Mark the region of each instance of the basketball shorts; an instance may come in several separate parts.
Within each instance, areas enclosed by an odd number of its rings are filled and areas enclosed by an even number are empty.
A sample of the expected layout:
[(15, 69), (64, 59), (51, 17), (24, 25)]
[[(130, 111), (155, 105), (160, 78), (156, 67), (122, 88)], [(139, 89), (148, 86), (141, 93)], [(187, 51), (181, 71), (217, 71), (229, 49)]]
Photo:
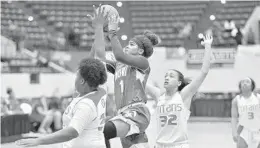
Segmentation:
[(145, 134), (145, 130), (146, 130), (150, 122), (150, 115), (151, 117), (149, 110), (145, 104), (143, 103), (135, 103), (124, 107), (118, 111), (118, 115), (111, 119), (109, 120), (113, 122), (113, 120), (120, 120), (128, 124), (129, 124), (130, 128), (125, 138), (121, 138), (121, 140), (123, 147), (129, 147), (135, 144), (142, 143), (147, 143), (148, 141), (147, 135)]
[(240, 135), (240, 137), (244, 139), (247, 144), (249, 148), (257, 148), (260, 143), (260, 130), (256, 131), (252, 131), (244, 127), (239, 135)]

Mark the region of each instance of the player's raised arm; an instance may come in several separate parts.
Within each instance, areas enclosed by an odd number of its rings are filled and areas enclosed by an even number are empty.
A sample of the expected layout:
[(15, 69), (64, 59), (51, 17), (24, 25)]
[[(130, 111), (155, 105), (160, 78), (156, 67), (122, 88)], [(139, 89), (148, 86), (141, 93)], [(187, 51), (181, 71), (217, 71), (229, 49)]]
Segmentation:
[(201, 85), (205, 79), (209, 71), (210, 67), (210, 60), (212, 52), (211, 47), (212, 42), (213, 40), (212, 36), (208, 36), (204, 37), (204, 41), (202, 41), (202, 45), (206, 46), (205, 47), (205, 50), (203, 62), (202, 66), (201, 71), (197, 77), (193, 80), (192, 80), (190, 84), (189, 84), (185, 87), (183, 89), (180, 94), (184, 100), (184, 102), (187, 108), (190, 108), (190, 106), (192, 98), (198, 90)]
[(106, 35), (105, 35), (104, 31), (108, 32), (108, 28), (106, 26), (104, 29), (104, 25), (107, 20), (106, 20), (108, 13), (105, 14), (105, 7), (102, 7), (100, 4), (97, 10), (94, 4), (93, 7), (93, 16), (89, 15), (87, 16), (91, 18), (93, 29), (94, 27), (94, 43), (93, 43), (89, 57), (94, 57), (99, 59), (106, 63), (107, 70), (111, 73), (113, 74), (115, 70), (115, 62), (110, 60), (106, 58), (105, 47), (106, 47), (106, 43), (105, 39)]
[(233, 139), (236, 143), (237, 142), (237, 138), (238, 134), (237, 131), (238, 117), (238, 115), (239, 117), (238, 112), (237, 97), (236, 97), (232, 100), (231, 113), (231, 119), (232, 133)]
[(103, 24), (104, 24), (106, 20), (105, 19), (107, 16), (108, 15), (104, 13), (104, 8), (106, 7), (101, 8), (101, 4), (96, 10), (95, 5), (93, 5), (93, 16), (89, 14), (86, 16), (90, 17), (90, 18), (92, 22), (92, 26), (94, 29), (94, 42), (92, 46), (91, 51), (89, 56), (101, 59), (105, 59), (105, 43), (104, 39)]

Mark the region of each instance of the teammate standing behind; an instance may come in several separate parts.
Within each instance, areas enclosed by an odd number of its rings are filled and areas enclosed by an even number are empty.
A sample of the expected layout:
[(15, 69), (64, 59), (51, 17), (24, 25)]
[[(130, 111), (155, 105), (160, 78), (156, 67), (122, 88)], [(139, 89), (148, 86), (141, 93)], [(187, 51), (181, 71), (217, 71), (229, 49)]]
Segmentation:
[(232, 115), (232, 133), (234, 141), (237, 142), (237, 147), (240, 148), (260, 148), (260, 95), (253, 92), (255, 88), (255, 83), (253, 79), (247, 77), (239, 82), (239, 86), (240, 94), (235, 97), (232, 102), (232, 111), (231, 109)]
[[(150, 68), (148, 58), (152, 55), (153, 51), (153, 46), (157, 44), (159, 39), (153, 32), (147, 31), (142, 35), (136, 36), (130, 40), (128, 45), (123, 49), (116, 34), (118, 27), (117, 25), (119, 18), (111, 18), (108, 25), (109, 33), (109, 37), (115, 58), (117, 62), (105, 60), (105, 49), (97, 49), (97, 55), (101, 55), (100, 59), (103, 59), (107, 64), (107, 70), (115, 75), (115, 96), (116, 104), (118, 111), (118, 115), (114, 118), (109, 121), (105, 124), (104, 132), (106, 140), (108, 140), (117, 137), (121, 137), (123, 147), (130, 147), (133, 145), (137, 144), (141, 146), (139, 143), (147, 143), (147, 139), (145, 133), (145, 131), (149, 124), (150, 120), (150, 116), (149, 109), (144, 105), (147, 100), (145, 92), (145, 88), (146, 82), (150, 72)], [(100, 27), (104, 25), (104, 22), (99, 22)]]
[(158, 132), (156, 142), (156, 148), (188, 148), (189, 146), (188, 142), (187, 127), (187, 122), (189, 118), (190, 114), (190, 106), (192, 98), (198, 90), (201, 85), (206, 77), (208, 73), (210, 68), (211, 46), (213, 40), (211, 36), (206, 36), (206, 37), (202, 43), (205, 47), (204, 59), (201, 71), (199, 75), (190, 83), (186, 79), (185, 81), (184, 75), (180, 72), (176, 70), (172, 69), (167, 72), (165, 76), (164, 89), (165, 87), (166, 91), (161, 93), (157, 87), (147, 84), (147, 93), (158, 99), (156, 114), (157, 116), (157, 130)]

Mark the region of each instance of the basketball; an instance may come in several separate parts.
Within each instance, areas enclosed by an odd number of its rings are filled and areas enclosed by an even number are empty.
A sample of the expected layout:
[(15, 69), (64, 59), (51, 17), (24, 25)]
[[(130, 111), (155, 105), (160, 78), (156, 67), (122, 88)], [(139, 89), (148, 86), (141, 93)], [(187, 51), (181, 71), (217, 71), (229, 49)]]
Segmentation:
[[(107, 28), (108, 24), (109, 21), (114, 20), (117, 18), (118, 19), (120, 18), (119, 15), (118, 11), (113, 6), (109, 5), (102, 5), (101, 8), (102, 10), (105, 6), (104, 13), (105, 16), (108, 12), (108, 14), (106, 20), (107, 20), (105, 24), (104, 23), (104, 28)], [(97, 10), (98, 12), (99, 8), (97, 8)], [(119, 20), (116, 21), (119, 22)]]

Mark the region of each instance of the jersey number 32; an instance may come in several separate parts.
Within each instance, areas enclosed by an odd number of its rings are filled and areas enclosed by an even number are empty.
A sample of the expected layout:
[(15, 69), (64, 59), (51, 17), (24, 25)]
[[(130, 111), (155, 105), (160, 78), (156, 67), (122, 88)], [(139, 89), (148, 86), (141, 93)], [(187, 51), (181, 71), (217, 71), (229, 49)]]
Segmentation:
[(161, 125), (162, 127), (166, 125), (166, 124), (169, 125), (177, 125), (177, 123), (175, 121), (177, 120), (177, 116), (173, 114), (171, 114), (167, 116), (160, 116)]

